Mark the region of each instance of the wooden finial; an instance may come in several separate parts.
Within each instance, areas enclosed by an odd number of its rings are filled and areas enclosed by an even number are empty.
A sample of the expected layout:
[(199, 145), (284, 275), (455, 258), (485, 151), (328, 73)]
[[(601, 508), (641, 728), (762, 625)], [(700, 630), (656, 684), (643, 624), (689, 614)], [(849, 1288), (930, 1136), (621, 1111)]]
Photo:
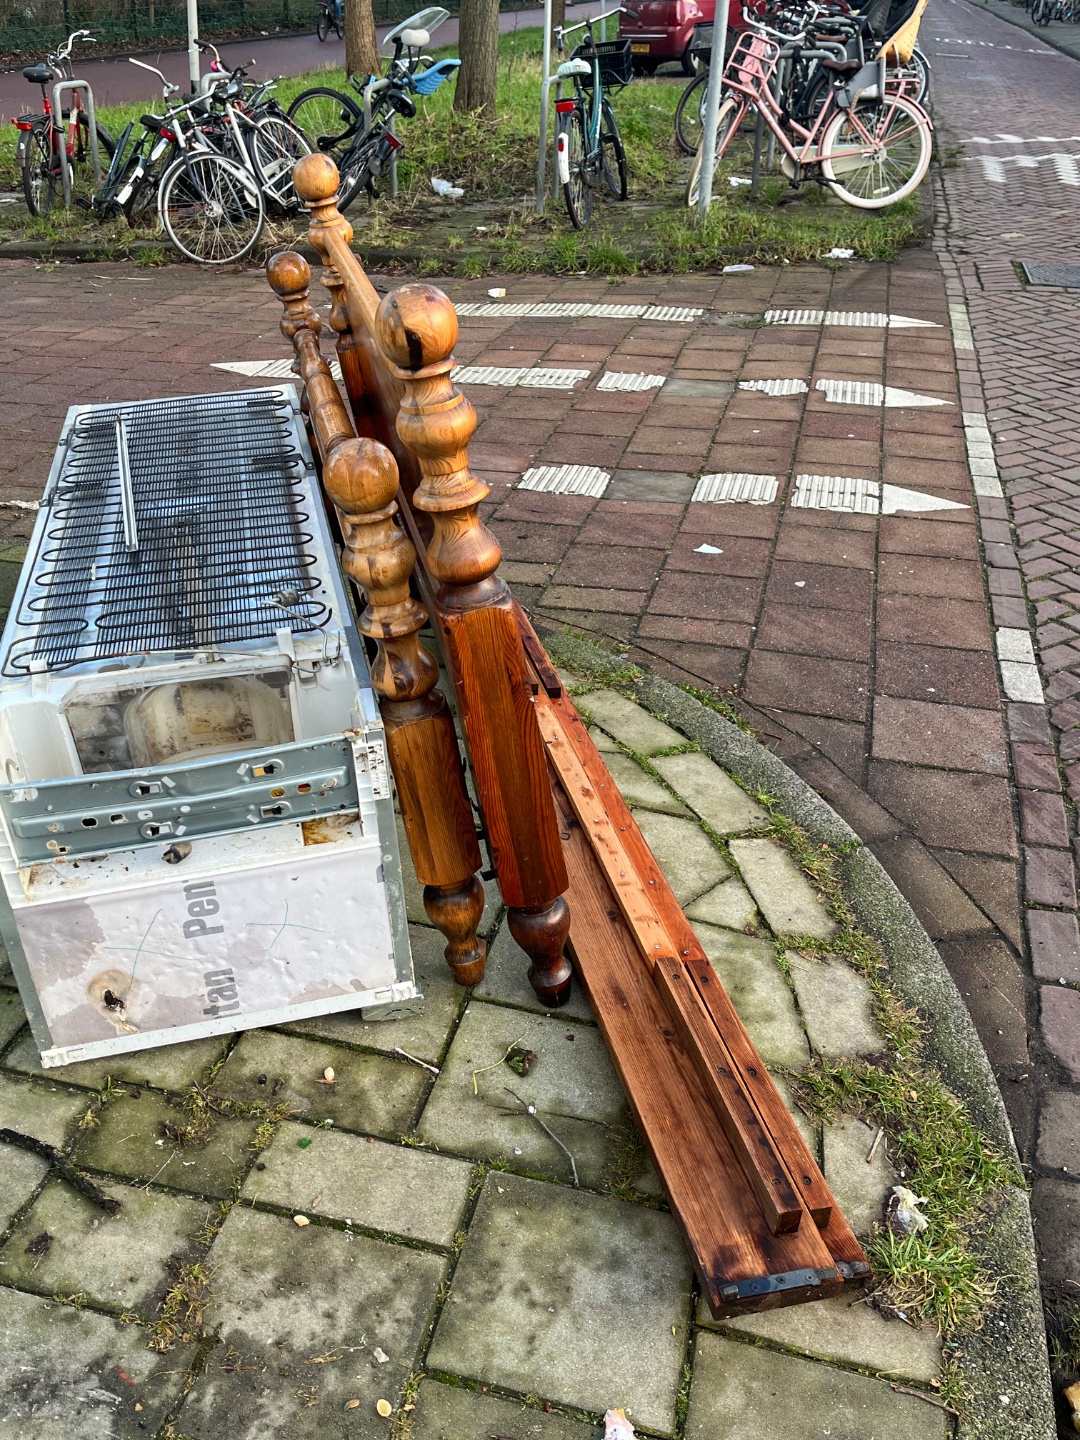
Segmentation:
[(281, 332), (290, 343), (295, 353), (294, 367), (303, 379), (308, 411), (317, 444), (324, 459), (339, 444), (353, 436), (353, 430), (339, 391), (320, 349), (322, 319), (309, 301), (310, 269), (306, 260), (295, 252), (282, 252), (271, 258), (266, 267), (269, 283), (282, 300), (284, 311), (280, 324)]

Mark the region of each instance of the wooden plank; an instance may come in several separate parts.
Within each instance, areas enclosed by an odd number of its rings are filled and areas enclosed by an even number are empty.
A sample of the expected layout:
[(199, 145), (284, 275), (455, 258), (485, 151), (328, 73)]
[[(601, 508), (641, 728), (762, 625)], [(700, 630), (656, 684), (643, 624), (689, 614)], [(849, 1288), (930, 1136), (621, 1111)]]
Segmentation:
[(844, 1283), (821, 1234), (814, 1226), (804, 1225), (797, 1232), (773, 1235), (765, 1224), (756, 1201), (645, 967), (625, 919), (613, 908), (606, 878), (561, 789), (555, 797), (563, 819), (571, 915), (570, 941), (577, 976), (583, 984), (636, 1119), (652, 1155), (715, 1318), (822, 1298), (837, 1293)]
[(776, 1235), (798, 1230), (804, 1213), (802, 1201), (752, 1101), (739, 1081), (738, 1073), (722, 1037), (702, 1002), (682, 962), (666, 958), (659, 960), (652, 971), (655, 985), (730, 1144), (738, 1157), (770, 1230)]

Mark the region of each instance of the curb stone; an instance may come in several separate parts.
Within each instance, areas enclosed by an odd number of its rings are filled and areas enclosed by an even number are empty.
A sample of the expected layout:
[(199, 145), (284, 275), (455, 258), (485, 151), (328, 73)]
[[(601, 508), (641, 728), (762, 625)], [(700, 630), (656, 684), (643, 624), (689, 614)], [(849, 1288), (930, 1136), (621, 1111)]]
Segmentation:
[[(678, 729), (751, 790), (766, 790), (815, 842), (837, 847), (854, 842), (859, 848), (839, 859), (839, 878), (857, 923), (887, 953), (892, 981), (901, 997), (927, 1021), (927, 1054), (988, 1139), (1018, 1166), (1019, 1160), (999, 1090), (965, 1004), (930, 939), (890, 877), (853, 831), (815, 791), (754, 738), (673, 684), (565, 632), (539, 631), (552, 659), (599, 679), (634, 688), (638, 702)], [(1030, 1209), (1026, 1193), (1015, 1186), (1006, 1191), (998, 1209), (972, 1238), (972, 1249), (1000, 1278), (995, 1307), (983, 1332), (958, 1337), (950, 1346), (974, 1394), (955, 1434), (959, 1440), (1054, 1440), (1056, 1431)]]

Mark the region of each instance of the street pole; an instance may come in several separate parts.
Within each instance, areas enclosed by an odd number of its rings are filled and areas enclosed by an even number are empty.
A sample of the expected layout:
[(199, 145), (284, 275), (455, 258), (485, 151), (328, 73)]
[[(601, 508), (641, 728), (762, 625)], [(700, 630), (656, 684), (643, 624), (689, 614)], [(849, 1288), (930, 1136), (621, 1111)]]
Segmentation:
[(551, 40), (552, 0), (545, 0), (544, 10), (543, 57), (542, 63), (543, 67), (540, 103), (539, 146), (535, 203), (535, 210), (538, 215), (543, 214), (545, 208), (549, 99), (550, 88), (547, 82), (551, 66)]
[(727, 0), (718, 0), (714, 22), (702, 139), (702, 157), (698, 206), (700, 221), (705, 222), (712, 200), (717, 128), (725, 58), (727, 21)]
[(189, 75), (191, 95), (195, 95), (199, 92), (201, 68), (200, 55), (195, 43), (199, 37), (198, 0), (186, 0)]

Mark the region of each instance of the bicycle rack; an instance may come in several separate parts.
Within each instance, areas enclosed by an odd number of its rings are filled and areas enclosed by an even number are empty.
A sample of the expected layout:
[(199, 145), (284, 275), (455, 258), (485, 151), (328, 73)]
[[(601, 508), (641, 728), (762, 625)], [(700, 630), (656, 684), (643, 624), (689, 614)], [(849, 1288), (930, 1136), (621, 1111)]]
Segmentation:
[(53, 87), (53, 103), (54, 121), (61, 137), (59, 148), (60, 164), (65, 208), (71, 209), (72, 199), (72, 177), (67, 148), (67, 124), (63, 118), (63, 97), (80, 89), (84, 91), (86, 99), (85, 107), (88, 123), (91, 160), (94, 178), (94, 192), (100, 191), (102, 176), (96, 124), (96, 114), (93, 93), (88, 81), (77, 79), (64, 79)]
[[(370, 130), (371, 122), (371, 111), (372, 87), (375, 82), (374, 78), (364, 89), (362, 96), (365, 133)], [(398, 169), (397, 150), (391, 154), (390, 167), (390, 197), (395, 199), (398, 195)], [(390, 135), (396, 137), (396, 116), (391, 114), (388, 127)]]

